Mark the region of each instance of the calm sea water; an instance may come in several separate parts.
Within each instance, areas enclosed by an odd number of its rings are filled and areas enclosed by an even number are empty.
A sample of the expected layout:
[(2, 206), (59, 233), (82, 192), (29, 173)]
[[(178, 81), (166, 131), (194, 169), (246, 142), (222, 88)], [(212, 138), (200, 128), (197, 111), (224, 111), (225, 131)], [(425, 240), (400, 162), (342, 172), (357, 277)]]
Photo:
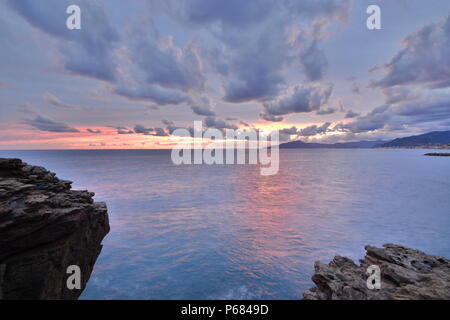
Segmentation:
[(312, 286), (313, 263), (317, 260), (329, 261), (336, 253), (358, 259), (364, 255), (364, 244), (379, 245), (389, 242), (415, 247), (430, 253), (450, 257), (450, 158), (425, 157), (422, 150), (280, 150), (280, 170), (278, 175), (262, 177), (258, 166), (240, 165), (210, 166), (206, 165), (174, 166), (167, 151), (0, 151), (0, 157), (20, 157), (31, 164), (42, 165), (57, 173), (59, 177), (75, 181), (73, 187), (96, 192), (96, 200), (107, 202), (112, 230), (104, 240), (104, 247), (82, 299), (300, 299), (303, 291)]

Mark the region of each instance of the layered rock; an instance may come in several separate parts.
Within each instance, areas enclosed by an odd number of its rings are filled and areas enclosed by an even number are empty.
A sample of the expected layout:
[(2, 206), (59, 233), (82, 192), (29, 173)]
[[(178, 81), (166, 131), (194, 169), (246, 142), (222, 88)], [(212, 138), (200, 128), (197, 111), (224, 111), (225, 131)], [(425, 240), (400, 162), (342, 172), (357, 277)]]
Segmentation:
[[(102, 248), (101, 241), (109, 231), (109, 225), (106, 204), (93, 202), (93, 192), (71, 190), (71, 181), (61, 180), (43, 167), (31, 166), (18, 159), (0, 159), (0, 299), (77, 299), (86, 285), (96, 260)], [(71, 290), (66, 286), (67, 268), (73, 264), (81, 268), (81, 290)]]
[[(336, 256), (328, 265), (320, 262), (315, 262), (315, 273), (312, 278), (317, 287), (310, 290), (303, 295), (306, 300), (395, 300), (450, 299), (450, 260), (437, 256), (428, 255), (418, 250), (392, 244), (386, 244), (381, 248), (366, 246), (366, 254), (360, 265), (355, 264), (352, 260), (341, 256)], [(381, 272), (381, 289), (368, 289), (367, 282), (369, 276), (366, 272), (370, 265), (375, 265), (379, 267)]]

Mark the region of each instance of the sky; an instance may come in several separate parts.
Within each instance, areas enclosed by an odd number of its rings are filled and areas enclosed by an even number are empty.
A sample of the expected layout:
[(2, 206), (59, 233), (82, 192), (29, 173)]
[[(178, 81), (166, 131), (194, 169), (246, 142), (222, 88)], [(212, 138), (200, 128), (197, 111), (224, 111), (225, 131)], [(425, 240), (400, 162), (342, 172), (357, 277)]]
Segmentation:
[[(178, 128), (192, 129), (194, 121), (202, 121), (204, 128), (279, 131), (283, 141), (296, 140), (325, 143), (365, 140), (385, 140), (437, 130), (450, 130), (450, 2), (446, 0), (259, 0), (247, 1), (193, 0), (107, 1), (85, 0), (4, 0), (0, 4), (0, 149), (37, 149), (170, 148), (177, 140), (172, 133)], [(67, 7), (75, 4), (81, 8), (81, 30), (70, 30), (66, 27)], [(366, 25), (369, 5), (378, 5), (381, 10), (381, 30), (369, 30)]]

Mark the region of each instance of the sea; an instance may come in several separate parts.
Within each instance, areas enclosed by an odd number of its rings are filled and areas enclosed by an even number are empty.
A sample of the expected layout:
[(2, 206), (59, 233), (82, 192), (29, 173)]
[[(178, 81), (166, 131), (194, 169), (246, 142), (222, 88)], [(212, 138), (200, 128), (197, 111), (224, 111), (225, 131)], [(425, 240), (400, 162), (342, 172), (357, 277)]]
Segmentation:
[(329, 262), (336, 254), (357, 260), (363, 258), (365, 245), (380, 246), (385, 243), (395, 243), (417, 248), (431, 254), (450, 257), (450, 157), (424, 157), (426, 150), (378, 149), (281, 149), (278, 175), (263, 176), (258, 165), (173, 165), (169, 150), (98, 150), (0, 151), (0, 157), (20, 158), (30, 164), (43, 166), (56, 173), (59, 178), (72, 180), (74, 188), (95, 192), (95, 200), (107, 202), (111, 231), (103, 241), (103, 248), (81, 299), (302, 299), (302, 293), (315, 285), (311, 281), (315, 261)]

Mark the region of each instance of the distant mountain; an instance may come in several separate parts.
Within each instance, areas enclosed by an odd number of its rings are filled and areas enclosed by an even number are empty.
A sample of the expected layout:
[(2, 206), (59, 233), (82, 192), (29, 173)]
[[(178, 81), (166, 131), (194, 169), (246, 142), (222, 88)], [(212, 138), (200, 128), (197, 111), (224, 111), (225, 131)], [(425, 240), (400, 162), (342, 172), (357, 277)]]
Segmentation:
[(299, 140), (290, 142), (284, 143), (279, 145), (281, 149), (298, 149), (303, 148), (308, 149), (331, 148), (335, 149), (354, 148), (371, 148), (382, 145), (386, 143), (386, 141), (380, 141), (382, 140), (374, 141), (362, 141), (354, 142), (336, 143), (332, 144), (312, 143), (306, 143)]
[(396, 139), (390, 142), (385, 143), (380, 146), (386, 148), (393, 147), (391, 148), (400, 147), (398, 148), (405, 147), (416, 147), (431, 146), (435, 146), (450, 145), (450, 131), (437, 131), (428, 133), (414, 136), (400, 138)]

